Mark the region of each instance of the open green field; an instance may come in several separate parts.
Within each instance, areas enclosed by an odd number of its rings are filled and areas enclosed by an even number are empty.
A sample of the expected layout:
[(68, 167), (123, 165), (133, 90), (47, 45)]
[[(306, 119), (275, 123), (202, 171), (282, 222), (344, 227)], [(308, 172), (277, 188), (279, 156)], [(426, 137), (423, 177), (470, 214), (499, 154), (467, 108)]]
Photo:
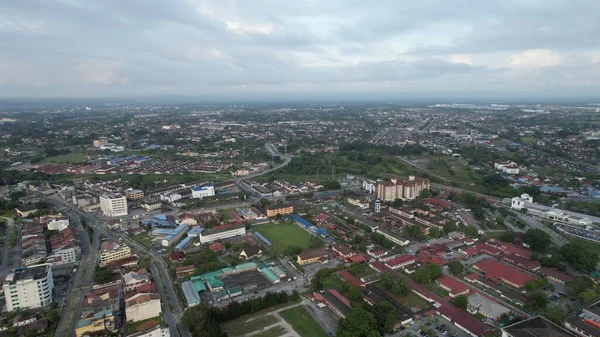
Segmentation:
[(286, 247), (291, 246), (297, 246), (305, 249), (309, 247), (310, 234), (295, 224), (291, 223), (270, 223), (257, 226), (254, 227), (254, 231), (258, 232), (271, 241), (273, 249), (279, 254), (283, 253)]
[(278, 337), (283, 335), (287, 333), (286, 329), (280, 326), (276, 326), (262, 332), (260, 335), (262, 337)]
[(293, 308), (282, 311), (280, 314), (294, 329), (300, 336), (305, 337), (326, 337), (327, 335), (320, 325), (316, 322), (303, 306), (299, 306)]
[(48, 157), (44, 158), (43, 163), (54, 163), (58, 164), (67, 163), (78, 163), (82, 162), (87, 161), (87, 159), (82, 153), (78, 152), (74, 152), (63, 155)]
[(162, 320), (160, 316), (159, 316), (151, 318), (141, 321), (140, 321), (133, 323), (128, 323), (127, 326), (127, 335), (137, 333), (137, 332), (146, 330), (162, 323)]
[(252, 332), (257, 331), (263, 328), (277, 323), (278, 319), (273, 316), (262, 316), (248, 322), (239, 322), (236, 324), (232, 324), (228, 323), (224, 327), (230, 336), (237, 336)]
[(596, 243), (571, 237), (569, 237), (569, 240), (575, 243), (579, 244), (592, 251), (598, 254), (600, 254), (600, 243)]

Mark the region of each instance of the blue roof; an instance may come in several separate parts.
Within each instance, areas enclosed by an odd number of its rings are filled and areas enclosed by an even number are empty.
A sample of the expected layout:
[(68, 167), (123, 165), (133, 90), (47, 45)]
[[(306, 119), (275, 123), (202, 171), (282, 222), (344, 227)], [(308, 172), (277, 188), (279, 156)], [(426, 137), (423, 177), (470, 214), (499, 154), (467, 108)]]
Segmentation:
[(194, 227), (196, 228), (192, 228), (187, 234), (189, 236), (196, 236), (203, 232), (205, 229), (206, 228), (198, 227)]
[(167, 220), (167, 216), (163, 214), (157, 214), (159, 215), (155, 215), (154, 214), (153, 219), (166, 221)]
[(193, 239), (193, 237), (188, 236), (178, 244), (175, 248), (177, 250), (183, 251), (191, 242)]
[(312, 230), (312, 231), (324, 236), (328, 236), (328, 232), (325, 230), (321, 228), (318, 228), (314, 227), (310, 229)]
[(259, 232), (255, 232), (255, 235), (262, 241), (269, 246), (273, 245), (272, 244), (270, 241), (261, 234)]
[(214, 185), (212, 184), (207, 185), (198, 187), (196, 187), (192, 188), (193, 191), (198, 191), (207, 190), (209, 186), (210, 187), (214, 187)]
[(175, 237), (183, 232), (187, 231), (189, 229), (189, 225), (185, 224), (183, 224), (171, 231), (171, 233), (167, 235), (164, 239), (168, 241), (170, 241), (174, 239)]
[(187, 281), (182, 283), (181, 282), (181, 287), (188, 306), (192, 306), (197, 304), (200, 303), (200, 297), (194, 286), (194, 285), (191, 281)]
[(542, 186), (541, 188), (540, 186), (540, 191), (545, 192), (549, 192), (560, 193), (565, 192), (564, 188), (560, 187)]
[(294, 213), (291, 213), (289, 216), (292, 220), (306, 227), (307, 228), (316, 226), (314, 224), (310, 222), (305, 219)]
[(173, 231), (173, 229), (165, 228), (157, 228), (159, 229), (154, 229), (151, 233), (151, 235), (155, 236), (159, 236), (168, 235), (172, 233)]

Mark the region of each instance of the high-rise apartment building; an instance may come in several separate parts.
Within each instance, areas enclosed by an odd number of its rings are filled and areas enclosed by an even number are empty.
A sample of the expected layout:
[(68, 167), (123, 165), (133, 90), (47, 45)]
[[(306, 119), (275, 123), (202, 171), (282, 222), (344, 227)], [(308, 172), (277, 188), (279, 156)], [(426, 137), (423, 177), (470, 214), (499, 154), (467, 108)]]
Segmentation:
[(407, 199), (411, 200), (417, 198), (423, 190), (430, 188), (430, 183), (428, 179), (413, 176), (409, 176), (409, 180), (401, 180), (393, 179), (390, 181), (381, 182), (377, 184), (377, 197), (383, 201), (393, 201), (396, 199)]

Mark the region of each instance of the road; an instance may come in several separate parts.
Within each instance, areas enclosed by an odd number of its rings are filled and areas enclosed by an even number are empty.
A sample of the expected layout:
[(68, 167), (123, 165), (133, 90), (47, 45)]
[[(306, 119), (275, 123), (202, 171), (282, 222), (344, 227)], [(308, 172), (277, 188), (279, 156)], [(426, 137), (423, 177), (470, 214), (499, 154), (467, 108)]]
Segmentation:
[[(142, 257), (150, 257), (152, 262), (150, 268), (164, 304), (165, 298), (168, 304), (163, 307), (163, 316), (173, 336), (191, 337), (189, 331), (180, 321), (183, 312), (174, 290), (171, 280), (167, 273), (168, 267), (165, 261), (158, 254), (134, 241), (124, 234), (119, 232), (113, 232), (108, 230), (100, 223), (97, 216), (83, 212), (70, 203), (56, 196), (50, 196), (48, 199), (53, 202), (61, 205), (68, 209), (70, 214), (75, 213), (87, 221), (88, 225), (94, 228), (95, 237), (101, 234), (105, 236), (109, 239), (116, 242), (121, 239), (129, 245), (133, 251), (138, 253)], [(98, 252), (99, 247), (92, 247), (93, 251)], [(91, 287), (91, 276), (89, 280)]]
[(549, 234), (551, 239), (552, 243), (558, 247), (561, 247), (570, 242), (565, 238), (551, 229), (547, 227), (539, 221), (531, 216), (518, 213), (516, 216), (523, 221), (530, 227), (542, 230), (548, 234)]
[(8, 273), (10, 269), (8, 264), (9, 260), (10, 249), (9, 244), (9, 234), (12, 229), (14, 222), (12, 218), (4, 217), (0, 217), (2, 219), (6, 220), (7, 224), (5, 228), (5, 233), (3, 241), (3, 245), (2, 262), (0, 269), (0, 276), (4, 279), (4, 275)]

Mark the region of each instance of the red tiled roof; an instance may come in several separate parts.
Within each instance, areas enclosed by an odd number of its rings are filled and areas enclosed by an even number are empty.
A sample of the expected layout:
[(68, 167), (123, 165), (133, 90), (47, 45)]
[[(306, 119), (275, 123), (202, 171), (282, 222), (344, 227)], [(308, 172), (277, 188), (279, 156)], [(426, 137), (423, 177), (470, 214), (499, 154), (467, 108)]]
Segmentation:
[(350, 301), (334, 289), (329, 289), (328, 291), (336, 298), (343, 303), (348, 306), (350, 306)]
[(518, 255), (510, 254), (505, 254), (505, 255), (503, 259), (509, 262), (517, 265), (529, 270), (534, 270), (540, 268), (541, 264), (537, 261), (533, 261)]
[(473, 266), (480, 270), (484, 272), (486, 278), (496, 278), (510, 283), (516, 285), (520, 287), (524, 286), (527, 282), (538, 279), (538, 277), (528, 274), (516, 268), (503, 263), (497, 261), (493, 259), (488, 259), (475, 263)]
[(427, 201), (426, 202), (431, 204), (440, 206), (446, 208), (451, 208), (451, 205), (447, 202), (437, 199), (433, 198), (429, 198), (425, 200)]
[(320, 293), (316, 292), (314, 294), (315, 299), (319, 302), (325, 302), (326, 300)]
[(480, 336), (492, 330), (491, 328), (468, 314), (464, 311), (460, 309), (449, 304), (445, 304), (440, 307), (436, 309), (438, 313), (445, 316), (449, 318), (453, 321), (469, 331), (475, 335)]
[(215, 242), (209, 245), (209, 249), (215, 252), (217, 252), (225, 249), (226, 248), (222, 243), (218, 242)]
[(339, 272), (339, 276), (351, 285), (355, 287), (364, 287), (364, 283), (363, 283), (357, 278), (345, 270)]
[(451, 290), (449, 292), (453, 295), (457, 295), (469, 290), (470, 288), (465, 285), (459, 281), (449, 276), (445, 275), (435, 280), (435, 281)]
[(348, 257), (356, 253), (354, 251), (349, 244), (337, 242), (332, 245), (332, 250), (333, 250), (338, 253), (342, 256), (344, 257)]
[(366, 258), (364, 255), (356, 255), (348, 258), (348, 260), (352, 263), (361, 263), (366, 262), (367, 259)]
[(372, 261), (368, 264), (375, 270), (380, 271), (389, 271), (390, 269), (382, 263), (377, 261)]
[(552, 268), (544, 267), (539, 269), (539, 273), (545, 276), (547, 276), (555, 278), (564, 282), (572, 281), (573, 277), (572, 276), (562, 272), (555, 268)]
[(478, 248), (472, 247), (474, 248), (469, 248), (461, 250), (463, 251), (461, 252), (469, 257), (482, 253), (481, 252)]
[(490, 244), (478, 244), (474, 247), (476, 248), (483, 252), (485, 252), (492, 255), (497, 256), (501, 254), (502, 254), (502, 250), (494, 246), (488, 245)]
[(409, 255), (404, 255), (392, 259), (388, 261), (386, 261), (385, 265), (388, 266), (394, 266), (409, 262), (410, 261), (412, 260), (414, 263), (415, 259), (415, 256)]
[(533, 253), (531, 250), (526, 249), (526, 248), (511, 244), (504, 243), (503, 242), (502, 247), (506, 254), (506, 252), (508, 252), (521, 257), (528, 259), (530, 259)]
[(473, 281), (478, 279), (479, 275), (476, 273), (472, 273), (470, 274), (465, 276), (466, 279)]
[(126, 299), (136, 295), (136, 294), (143, 293), (156, 293), (156, 287), (154, 283), (152, 282), (148, 282), (142, 284), (138, 286), (132, 290), (127, 292), (125, 296)]

